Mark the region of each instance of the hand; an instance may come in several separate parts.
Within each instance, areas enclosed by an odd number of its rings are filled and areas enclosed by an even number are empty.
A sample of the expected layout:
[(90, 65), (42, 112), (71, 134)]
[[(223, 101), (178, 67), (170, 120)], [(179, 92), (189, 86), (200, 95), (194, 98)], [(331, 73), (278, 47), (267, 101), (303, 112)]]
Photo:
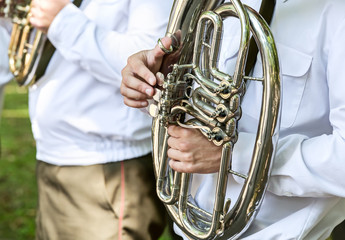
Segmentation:
[[(135, 54), (129, 57), (126, 65), (122, 72), (121, 94), (124, 96), (124, 103), (131, 107), (139, 108), (146, 107), (148, 103), (147, 99), (151, 99), (155, 92), (154, 87), (158, 82), (157, 76), (155, 74), (160, 70), (165, 53), (162, 51), (158, 45), (154, 49), (142, 51)], [(165, 47), (169, 48), (172, 42), (169, 37), (162, 38), (162, 42)], [(160, 80), (163, 77), (159, 77)]]
[(32, 26), (45, 33), (47, 33), (50, 26), (52, 22), (56, 16), (66, 5), (70, 3), (70, 1), (68, 0), (32, 0), (31, 6), (31, 10), (30, 11), (32, 15), (30, 19), (30, 22)]
[(177, 126), (169, 126), (168, 133), (170, 136), (168, 140), (168, 145), (170, 148), (168, 151), (168, 157), (171, 159), (169, 163), (170, 167), (176, 171), (180, 172), (191, 173), (211, 173), (218, 172), (220, 164), (222, 148), (215, 145), (206, 138), (199, 130), (195, 129), (188, 129)]

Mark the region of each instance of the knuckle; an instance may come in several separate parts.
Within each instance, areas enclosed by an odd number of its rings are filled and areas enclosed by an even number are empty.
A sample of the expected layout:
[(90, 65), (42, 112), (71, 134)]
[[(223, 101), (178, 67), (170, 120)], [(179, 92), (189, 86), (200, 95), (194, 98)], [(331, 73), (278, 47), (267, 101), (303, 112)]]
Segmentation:
[(143, 93), (145, 93), (145, 91), (146, 89), (144, 84), (140, 83), (138, 87), (139, 91)]
[(185, 166), (183, 168), (184, 172), (189, 173), (193, 173), (194, 167), (193, 169), (193, 165), (189, 164), (185, 164)]
[(133, 54), (131, 57), (130, 55), (127, 59), (127, 65), (131, 66), (133, 61)]
[[(172, 139), (170, 136), (167, 141), (168, 146), (171, 147), (172, 147), (173, 141), (172, 143)], [(169, 148), (168, 153), (170, 149), (171, 148)]]
[(193, 153), (189, 152), (185, 154), (185, 159), (188, 163), (189, 162), (193, 163), (194, 161), (194, 157)]
[(170, 168), (171, 168), (176, 171), (179, 172), (181, 172), (181, 167), (179, 167), (179, 166), (175, 160), (171, 159), (169, 162), (169, 164)]
[(125, 95), (126, 91), (123, 85), (121, 83), (120, 91), (121, 95)]
[(180, 142), (178, 147), (180, 151), (185, 152), (189, 150), (189, 143), (184, 141), (182, 141)]
[(125, 105), (130, 106), (132, 105), (130, 104), (131, 102), (128, 98), (124, 97), (124, 101), (123, 99)]
[(181, 128), (181, 135), (182, 137), (186, 137), (190, 135), (190, 130), (185, 128)]
[(174, 159), (173, 150), (174, 149), (170, 148), (167, 150), (167, 156), (172, 159)]
[(175, 161), (172, 159), (170, 159), (169, 162), (169, 166), (173, 169), (175, 170)]
[(125, 105), (129, 106), (128, 103), (128, 102), (127, 98), (124, 98), (123, 101)]
[(123, 78), (124, 81), (126, 78), (126, 74), (127, 66), (126, 66), (121, 70), (121, 74)]
[(130, 56), (127, 58), (127, 64), (132, 67), (133, 66), (135, 65), (136, 61), (136, 55), (134, 54)]
[(170, 136), (174, 134), (174, 131), (176, 126), (174, 125), (169, 125), (168, 128), (168, 133)]

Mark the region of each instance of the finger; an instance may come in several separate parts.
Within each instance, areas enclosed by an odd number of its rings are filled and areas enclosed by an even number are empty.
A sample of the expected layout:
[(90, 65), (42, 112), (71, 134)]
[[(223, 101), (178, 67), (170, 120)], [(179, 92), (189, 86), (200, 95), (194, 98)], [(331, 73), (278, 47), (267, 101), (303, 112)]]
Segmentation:
[(196, 164), (192, 164), (188, 162), (184, 162), (178, 161), (174, 159), (170, 159), (169, 164), (170, 167), (174, 170), (178, 172), (187, 173), (194, 173), (205, 174), (214, 173), (219, 171), (219, 168), (217, 168), (213, 169), (206, 165), (204, 166)]
[(36, 7), (32, 6), (29, 13), (30, 18), (29, 19), (31, 25), (33, 25), (33, 27), (37, 27), (36, 26), (38, 23), (38, 19), (37, 19), (39, 15), (39, 12)]
[[(148, 96), (153, 96), (154, 92), (154, 91), (153, 87), (144, 81), (140, 76), (136, 75), (133, 74), (133, 71), (127, 69), (127, 68), (122, 71), (122, 75), (123, 79), (121, 88), (129, 88), (147, 95)], [(123, 91), (123, 93), (126, 93), (126, 91)]]
[[(129, 57), (127, 63), (131, 68), (136, 75), (152, 86), (154, 86), (157, 84), (157, 80), (155, 74), (159, 69), (161, 64), (162, 59), (165, 54), (163, 50), (157, 45), (156, 46), (153, 50), (142, 51)], [(171, 39), (169, 37), (165, 37), (161, 39), (162, 42), (165, 47), (170, 47), (171, 43)]]
[(179, 136), (177, 133), (177, 126), (175, 125), (169, 125), (168, 128), (168, 132), (169, 136), (176, 138), (180, 137)]
[(173, 125), (169, 125), (168, 128), (168, 133), (171, 137), (180, 138), (184, 136), (188, 136), (190, 131), (190, 129), (183, 128), (179, 126)]
[(174, 159), (170, 159), (169, 164), (170, 167), (174, 170), (178, 172), (185, 173), (194, 173), (196, 170), (191, 164), (178, 161), (177, 161)]
[(38, 1), (39, 0), (32, 0), (31, 2), (30, 11), (34, 8), (38, 6), (39, 6)]
[(133, 100), (148, 100), (146, 99), (151, 98), (147, 96), (147, 95), (140, 92), (134, 89), (129, 88), (121, 86), (121, 87), (120, 91), (123, 96)]
[(30, 23), (32, 26), (32, 27), (36, 28), (36, 29), (41, 31), (45, 33), (47, 33), (47, 27), (46, 27), (47, 25), (40, 19), (36, 17), (31, 17), (30, 19)]
[(135, 100), (124, 97), (124, 104), (130, 107), (137, 108), (147, 107), (148, 105), (148, 101), (146, 100)]
[(35, 4), (32, 4), (30, 10), (29, 14), (32, 16), (37, 15), (38, 14), (38, 10)]
[(167, 152), (168, 157), (171, 159), (173, 159), (181, 162), (190, 163), (190, 164), (195, 162), (193, 156), (193, 154), (189, 152), (183, 152), (177, 149), (169, 148)]
[(37, 19), (33, 16), (31, 16), (29, 20), (31, 25), (36, 28), (37, 26)]
[[(161, 48), (158, 44), (157, 44), (154, 49), (153, 51), (153, 55), (155, 58), (159, 58), (162, 57), (166, 54)], [(161, 43), (163, 44), (164, 48), (169, 49), (170, 49), (170, 48), (172, 44), (172, 39), (169, 37), (164, 37), (160, 39)]]
[(167, 154), (170, 159), (174, 159), (178, 161), (180, 161), (184, 159), (183, 157), (183, 153), (176, 149), (170, 148), (169, 148), (167, 152)]
[(151, 55), (153, 53), (150, 51), (143, 51), (129, 57), (127, 61), (127, 65), (123, 70), (122, 75), (124, 79), (127, 75), (134, 75), (138, 78), (152, 86), (156, 86), (156, 78), (154, 74), (149, 68), (149, 64), (147, 62), (147, 55)]
[(180, 47), (181, 42), (181, 38), (182, 34), (181, 30), (179, 30), (175, 32), (172, 36), (172, 44), (176, 49)]
[(173, 149), (179, 150), (179, 139), (174, 137), (170, 136), (168, 139), (167, 143), (170, 148)]

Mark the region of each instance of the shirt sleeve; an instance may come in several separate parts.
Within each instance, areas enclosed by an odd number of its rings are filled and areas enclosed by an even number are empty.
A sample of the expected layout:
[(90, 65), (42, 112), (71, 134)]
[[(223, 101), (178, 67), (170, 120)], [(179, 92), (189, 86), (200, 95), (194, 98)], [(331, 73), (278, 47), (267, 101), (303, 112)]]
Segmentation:
[[(77, 64), (100, 81), (114, 85), (119, 86), (121, 79), (121, 71), (126, 64), (129, 56), (141, 50), (153, 48), (158, 38), (164, 35), (171, 7), (171, 1), (151, 0), (143, 1), (139, 0), (125, 1), (111, 1), (103, 0), (98, 3), (94, 1), (98, 5), (98, 9), (91, 9), (91, 5), (88, 9), (83, 10), (78, 8), (72, 4), (68, 4), (55, 18), (50, 27), (48, 33), (48, 38), (63, 57), (67, 60)], [(92, 11), (91, 15), (96, 17), (102, 14), (113, 14), (102, 18), (108, 17), (109, 21), (106, 23), (94, 21), (90, 15)], [(127, 26), (117, 26), (122, 22)]]
[[(345, 24), (343, 22), (336, 32), (330, 44), (330, 50), (328, 55), (327, 70), (327, 79), (329, 95), (329, 99), (324, 99), (329, 102), (329, 120), (333, 130), (331, 134), (325, 134), (313, 137), (308, 137), (301, 134), (291, 134), (279, 139), (276, 154), (272, 168), (268, 189), (272, 193), (283, 196), (314, 197), (328, 197), (332, 196), (345, 197), (345, 116), (345, 70), (343, 62), (345, 51), (343, 40), (345, 37)], [(246, 172), (249, 166), (249, 159), (251, 159), (251, 152), (247, 149), (251, 149), (255, 141), (255, 134), (251, 133), (240, 133), (238, 141), (235, 145), (233, 156), (233, 169), (240, 172)]]

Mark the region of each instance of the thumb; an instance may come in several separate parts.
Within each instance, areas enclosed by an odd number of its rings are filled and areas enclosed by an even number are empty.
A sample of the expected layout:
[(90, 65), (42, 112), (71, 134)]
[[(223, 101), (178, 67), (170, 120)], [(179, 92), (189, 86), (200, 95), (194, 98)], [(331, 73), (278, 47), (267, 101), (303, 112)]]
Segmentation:
[(169, 37), (164, 37), (160, 39), (161, 42), (163, 46), (160, 46), (158, 43), (155, 47), (153, 52), (155, 57), (162, 57), (167, 53), (162, 50), (163, 47), (168, 50), (171, 48), (172, 43), (172, 39)]

